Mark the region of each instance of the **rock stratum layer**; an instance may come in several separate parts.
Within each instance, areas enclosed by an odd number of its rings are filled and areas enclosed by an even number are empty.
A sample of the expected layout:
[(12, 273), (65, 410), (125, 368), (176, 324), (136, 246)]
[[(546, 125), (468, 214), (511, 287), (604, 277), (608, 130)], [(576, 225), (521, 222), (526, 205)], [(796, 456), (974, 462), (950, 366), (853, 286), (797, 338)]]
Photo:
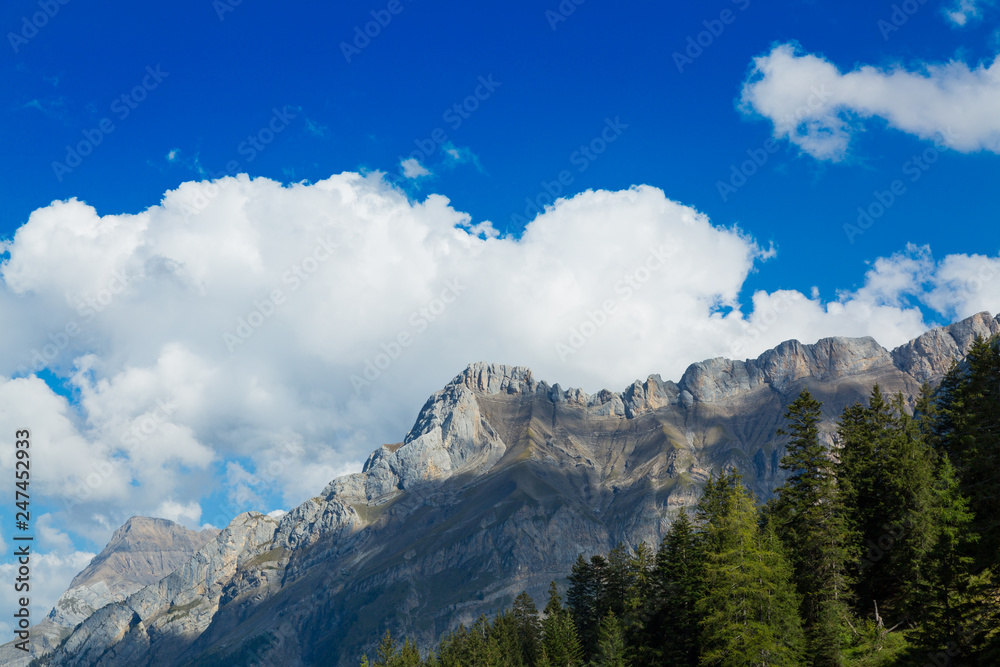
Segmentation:
[(735, 467), (763, 500), (783, 478), (778, 466), (785, 441), (775, 435), (785, 409), (806, 386), (823, 404), (823, 433), (831, 442), (835, 421), (845, 406), (865, 400), (874, 383), (912, 399), (924, 381), (937, 381), (978, 337), (1000, 333), (999, 320), (984, 312), (951, 326), (934, 330), (890, 352), (871, 339), (827, 338), (809, 346), (791, 340), (751, 361), (714, 359), (692, 365), (677, 383), (653, 375), (617, 393), (605, 390), (593, 395), (535, 380), (529, 368), (474, 363), (428, 400), (403, 442), (378, 448), (360, 472), (333, 480), (321, 494), (278, 519), (252, 513), (241, 515), (167, 576), (91, 614), (45, 659), (52, 665), (354, 665), (386, 629), (416, 638), (425, 649), (435, 643), (442, 632), (507, 606), (522, 589), (541, 601), (549, 581), (564, 578), (579, 553), (606, 552), (619, 542), (658, 544), (677, 512), (696, 503), (704, 481), (714, 472)]

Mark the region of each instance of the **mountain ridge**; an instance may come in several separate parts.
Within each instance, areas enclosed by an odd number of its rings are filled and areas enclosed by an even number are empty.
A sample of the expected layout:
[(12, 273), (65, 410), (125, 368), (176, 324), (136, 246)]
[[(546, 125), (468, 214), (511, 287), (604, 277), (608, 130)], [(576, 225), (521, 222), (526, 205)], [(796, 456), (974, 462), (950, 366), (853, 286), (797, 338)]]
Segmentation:
[(678, 511), (696, 502), (701, 485), (713, 471), (735, 467), (761, 499), (783, 479), (778, 464), (784, 443), (774, 435), (785, 406), (806, 386), (824, 402), (823, 433), (832, 442), (834, 421), (844, 406), (865, 398), (873, 383), (912, 399), (923, 382), (938, 379), (978, 335), (988, 337), (1000, 332), (999, 318), (983, 312), (947, 327), (935, 329), (889, 352), (871, 338), (825, 338), (810, 346), (790, 340), (750, 361), (714, 359), (690, 365), (677, 383), (652, 375), (617, 392), (602, 390), (593, 394), (536, 381), (529, 367), (473, 363), (427, 400), (402, 442), (375, 449), (361, 471), (332, 480), (320, 494), (276, 520), (253, 513), (242, 515), (172, 574), (87, 618), (50, 657), (50, 664), (197, 664), (216, 659), (239, 665), (239, 651), (286, 665), (311, 664), (329, 658), (345, 666), (387, 627), (417, 638), (425, 649), (446, 629), (506, 605), (523, 588), (539, 598), (549, 580), (563, 578), (578, 553), (604, 552), (619, 541), (657, 543)]
[(116, 531), (103, 550), (77, 575), (46, 616), (29, 630), (31, 638), (29, 654), (15, 648), (12, 641), (0, 647), (0, 665), (22, 665), (54, 649), (79, 624), (105, 605), (119, 601), (170, 574), (221, 531), (210, 529), (193, 531), (167, 519), (136, 516), (130, 518)]

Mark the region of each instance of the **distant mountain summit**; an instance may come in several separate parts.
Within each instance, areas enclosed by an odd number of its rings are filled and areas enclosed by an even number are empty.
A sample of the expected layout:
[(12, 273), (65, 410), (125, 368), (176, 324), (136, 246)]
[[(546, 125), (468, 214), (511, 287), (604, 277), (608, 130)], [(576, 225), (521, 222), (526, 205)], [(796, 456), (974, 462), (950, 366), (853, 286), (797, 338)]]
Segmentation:
[(88, 616), (46, 660), (54, 665), (356, 664), (362, 651), (371, 649), (385, 629), (415, 638), (426, 650), (449, 628), (506, 607), (522, 589), (540, 601), (550, 580), (565, 578), (578, 554), (607, 553), (617, 542), (658, 544), (678, 511), (696, 504), (702, 484), (714, 472), (736, 467), (759, 498), (766, 499), (784, 478), (778, 466), (786, 440), (776, 435), (784, 410), (806, 386), (823, 404), (822, 434), (831, 443), (836, 420), (847, 405), (866, 400), (873, 384), (912, 400), (924, 381), (936, 382), (977, 337), (1000, 333), (999, 320), (984, 312), (950, 326), (932, 331), (890, 352), (870, 338), (827, 338), (809, 346), (790, 340), (752, 360), (713, 359), (691, 365), (677, 383), (652, 375), (616, 393), (605, 389), (593, 395), (536, 380), (527, 367), (474, 363), (428, 399), (404, 441), (375, 449), (360, 472), (335, 479), (320, 494), (277, 519), (255, 513), (242, 514), (166, 577)]
[(15, 649), (12, 642), (0, 647), (0, 665), (26, 665), (32, 658), (50, 652), (80, 623), (106, 604), (122, 601), (131, 594), (160, 579), (179, 567), (207, 542), (218, 535), (218, 530), (193, 531), (166, 519), (142, 517), (137, 516), (130, 519), (116, 531), (107, 545), (72, 581), (67, 591), (61, 595), (54, 607), (42, 621), (31, 628), (31, 655)]

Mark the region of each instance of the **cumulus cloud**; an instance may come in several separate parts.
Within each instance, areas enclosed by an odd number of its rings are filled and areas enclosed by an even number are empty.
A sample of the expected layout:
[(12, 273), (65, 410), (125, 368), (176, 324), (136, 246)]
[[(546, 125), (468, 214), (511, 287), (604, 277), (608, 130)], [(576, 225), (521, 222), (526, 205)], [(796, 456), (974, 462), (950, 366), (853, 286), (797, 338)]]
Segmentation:
[(953, 5), (944, 9), (944, 13), (948, 20), (956, 26), (962, 27), (971, 21), (981, 18), (982, 12), (982, 7), (988, 3), (983, 0), (957, 0)]
[[(82, 551), (78, 551), (65, 554), (54, 553), (33, 553), (31, 557), (29, 612), (33, 623), (40, 621), (52, 608), (59, 597), (66, 589), (75, 575), (89, 564), (96, 554)], [(11, 583), (0, 588), (0, 608), (5, 612), (0, 623), (0, 637), (4, 642), (13, 637), (15, 628), (11, 621), (12, 615), (19, 607), (18, 601), (25, 593), (16, 591)], [(0, 577), (6, 582), (13, 582), (18, 575), (18, 563), (14, 562), (0, 563)]]
[(152, 514), (153, 516), (167, 519), (179, 523), (190, 525), (196, 525), (200, 520), (202, 512), (200, 505), (197, 501), (193, 501), (186, 503), (182, 503), (171, 500), (166, 500), (157, 507)]
[(400, 164), (404, 178), (413, 179), (425, 176), (429, 176), (431, 172), (419, 162), (419, 160), (415, 158), (408, 158), (403, 160)]
[(909, 70), (900, 66), (884, 69), (866, 65), (844, 73), (822, 56), (805, 53), (792, 44), (781, 44), (753, 61), (752, 70), (742, 88), (741, 107), (744, 112), (762, 116), (774, 123), (774, 137), (788, 140), (816, 159), (837, 161), (846, 157), (852, 134), (861, 128), (864, 119), (880, 118), (896, 129), (962, 152), (987, 151), (1000, 153), (1000, 59), (973, 67), (957, 60), (939, 64), (925, 64)]
[[(162, 516), (189, 525), (225, 525), (238, 510), (296, 506), (338, 475), (357, 470), (372, 448), (402, 439), (425, 399), (473, 360), (529, 365), (540, 379), (593, 391), (622, 388), (651, 373), (679, 379), (688, 363), (715, 356), (752, 357), (790, 337), (810, 342), (827, 335), (872, 335), (889, 347), (921, 334), (928, 327), (915, 303), (921, 300), (947, 319), (997, 307), (1000, 258), (955, 255), (936, 262), (927, 249), (913, 248), (873, 263), (860, 289), (829, 295), (783, 290), (755, 293), (749, 310), (739, 308), (744, 281), (774, 255), (739, 229), (716, 226), (704, 215), (645, 185), (618, 192), (590, 191), (557, 202), (529, 224), (520, 238), (500, 238), (490, 224), (454, 210), (440, 194), (414, 202), (379, 176), (345, 173), (317, 183), (288, 185), (244, 176), (183, 184), (145, 212), (104, 216), (80, 201), (57, 202), (34, 212), (6, 246), (0, 309), (6, 320), (24, 323), (0, 348), (0, 430), (33, 427), (33, 482), (54, 505), (46, 527), (52, 546), (68, 547), (61, 534), (84, 536), (100, 544), (131, 514)], [(44, 366), (63, 379), (75, 398), (72, 404), (29, 371)], [(207, 512), (210, 494), (223, 498), (233, 511)], [(0, 448), (0, 465), (12, 467), (11, 452)]]

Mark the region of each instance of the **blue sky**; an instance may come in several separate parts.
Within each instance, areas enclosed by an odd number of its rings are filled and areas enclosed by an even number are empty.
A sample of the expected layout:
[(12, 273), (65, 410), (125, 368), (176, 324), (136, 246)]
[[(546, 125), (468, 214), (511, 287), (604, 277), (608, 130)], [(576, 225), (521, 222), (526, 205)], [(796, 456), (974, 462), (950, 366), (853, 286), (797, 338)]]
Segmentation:
[[(978, 241), (996, 246), (995, 208), (983, 188), (1000, 175), (993, 155), (950, 156), (860, 241), (850, 245), (841, 227), (876, 188), (883, 188), (924, 142), (871, 122), (852, 146), (851, 157), (837, 165), (817, 163), (786, 144), (744, 188), (723, 202), (715, 184), (771, 135), (768, 123), (742, 115), (734, 105), (751, 60), (777, 42), (795, 41), (846, 70), (859, 63), (887, 66), (961, 57), (972, 64), (996, 55), (995, 15), (958, 29), (942, 17), (940, 3), (926, 3), (885, 41), (877, 22), (891, 18), (891, 3), (721, 2), (684, 7), (583, 2), (553, 30), (545, 11), (558, 11), (558, 3), (516, 2), (426, 6), (401, 0), (402, 11), (348, 64), (339, 47), (385, 5), (361, 2), (292, 4), (282, 8), (246, 1), (227, 11), (210, 2), (67, 4), (15, 55), (9, 49), (2, 68), (4, 131), (0, 136), (4, 165), (0, 233), (11, 234), (31, 211), (54, 200), (77, 196), (105, 213), (136, 212), (157, 201), (164, 191), (196, 175), (195, 160), (208, 173), (223, 172), (229, 160), (241, 160), (240, 170), (285, 181), (318, 180), (345, 170), (397, 170), (398, 160), (439, 127), (479, 161), (436, 171), (415, 193), (444, 192), (458, 209), (516, 235), (511, 218), (568, 164), (571, 153), (598, 133), (606, 117), (620, 117), (629, 131), (573, 182), (569, 192), (649, 183), (709, 214), (716, 224), (737, 224), (764, 241), (774, 241), (781, 253), (753, 285), (842, 289), (857, 283), (868, 260), (898, 250), (902, 242), (931, 243), (936, 253), (969, 250), (947, 221), (979, 222)], [(115, 121), (115, 130), (78, 168), (58, 182), (51, 165), (104, 116)], [(294, 122), (251, 162), (237, 151), (241, 142), (268, 122), (273, 107), (300, 109)], [(124, 120), (111, 111), (112, 102), (141, 82), (147, 66), (159, 66), (170, 75)], [(444, 112), (476, 91), (478, 77), (492, 75), (502, 85), (456, 130), (442, 119)], [(671, 57), (728, 8), (736, 18), (680, 73)], [(9, 2), (3, 8), (3, 26), (15, 26), (39, 7), (33, 2)], [(176, 148), (178, 159), (169, 164), (165, 156)], [(441, 161), (437, 149), (428, 166)]]
[[(1, 9), (0, 238), (6, 239), (0, 307), (6, 323), (0, 358), (0, 394), (13, 398), (0, 422), (35, 419), (44, 441), (36, 510), (44, 518), (48, 605), (119, 523), (135, 512), (163, 515), (196, 527), (225, 514), (219, 507), (282, 509), (317, 493), (333, 474), (354, 471), (376, 445), (401, 439), (424, 399), (470, 362), (482, 359), (530, 365), (551, 382), (617, 389), (654, 371), (676, 380), (687, 363), (711, 356), (751, 356), (786, 338), (871, 334), (888, 346), (980, 309), (997, 311), (1000, 82), (998, 8), (988, 2), (739, 2), (677, 3), (537, 2), (425, 3), (414, 1), (275, 4), (232, 0), (146, 3), (14, 0)], [(87, 476), (54, 468), (68, 450), (80, 467), (114, 468), (91, 497), (67, 505), (65, 492)], [(609, 297), (622, 313), (567, 356), (558, 351)], [(245, 341), (237, 324), (280, 287), (288, 301)], [(413, 348), (367, 379), (363, 372), (402, 333), (415, 337)], [(146, 419), (154, 449), (126, 449), (120, 436)], [(81, 330), (32, 370), (32, 356), (72, 323)], [(641, 290), (618, 291), (616, 278), (644, 267), (654, 274)], [(284, 275), (304, 263), (322, 276), (299, 287)], [(457, 305), (425, 317), (453, 279)], [(207, 181), (242, 173), (245, 178), (217, 196)], [(104, 291), (109, 300), (88, 317), (78, 305)], [(534, 220), (553, 194), (568, 200)], [(858, 228), (859, 209), (877, 213), (867, 228)], [(0, 539), (9, 540), (11, 518), (3, 508)], [(157, 400), (181, 406), (161, 420)], [(291, 451), (281, 473), (261, 472)], [(306, 462), (313, 472), (306, 481), (290, 472)], [(666, 247), (662, 271), (653, 251)]]

